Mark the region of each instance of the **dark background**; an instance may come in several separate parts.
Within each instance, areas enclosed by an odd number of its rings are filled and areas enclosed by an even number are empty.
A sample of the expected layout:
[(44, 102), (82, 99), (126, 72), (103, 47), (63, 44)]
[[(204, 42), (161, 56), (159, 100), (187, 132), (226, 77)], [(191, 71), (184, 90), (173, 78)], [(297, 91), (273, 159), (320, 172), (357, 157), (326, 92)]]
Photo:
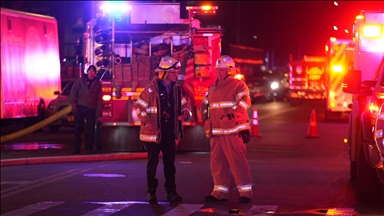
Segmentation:
[[(362, 10), (377, 10), (384, 8), (384, 1), (338, 1), (338, 6), (334, 6), (334, 1), (143, 1), (147, 2), (181, 2), (182, 17), (187, 19), (187, 14), (184, 8), (188, 5), (200, 5), (207, 4), (219, 6), (216, 16), (194, 16), (201, 21), (202, 26), (219, 25), (224, 29), (224, 35), (222, 39), (223, 54), (229, 54), (229, 44), (236, 44), (260, 48), (274, 56), (275, 65), (286, 65), (291, 54), (294, 59), (301, 59), (303, 55), (323, 55), (325, 43), (331, 36), (346, 38), (352, 38), (352, 28), (355, 16)], [(60, 49), (61, 60), (66, 59), (65, 64), (73, 64), (75, 57), (75, 41), (77, 37), (82, 37), (86, 22), (90, 20), (96, 12), (97, 7), (103, 2), (99, 1), (2, 1), (1, 6), (7, 8), (53, 16), (58, 20)], [(335, 31), (332, 26), (337, 26), (339, 30)], [(344, 32), (344, 28), (348, 30), (348, 34)]]

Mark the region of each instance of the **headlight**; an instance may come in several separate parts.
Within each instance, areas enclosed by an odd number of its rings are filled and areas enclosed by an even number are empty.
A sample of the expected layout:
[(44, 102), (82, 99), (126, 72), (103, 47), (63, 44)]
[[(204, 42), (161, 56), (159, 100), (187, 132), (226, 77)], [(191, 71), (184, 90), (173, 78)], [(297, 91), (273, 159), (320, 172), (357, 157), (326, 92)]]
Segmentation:
[(55, 110), (57, 106), (53, 104), (49, 104), (48, 107), (48, 109), (53, 110)]
[(279, 88), (279, 86), (278, 82), (272, 82), (270, 86), (272, 90), (274, 90)]

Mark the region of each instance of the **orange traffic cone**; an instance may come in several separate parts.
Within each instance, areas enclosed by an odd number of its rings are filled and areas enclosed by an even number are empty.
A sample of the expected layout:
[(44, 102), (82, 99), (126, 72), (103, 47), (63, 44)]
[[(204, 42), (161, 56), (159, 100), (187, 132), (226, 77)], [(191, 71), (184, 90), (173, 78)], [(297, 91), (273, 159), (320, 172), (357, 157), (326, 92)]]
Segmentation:
[(314, 109), (313, 109), (311, 113), (310, 121), (308, 130), (307, 135), (306, 137), (309, 138), (317, 138), (319, 137), (318, 134), (316, 118), (316, 113)]
[(252, 136), (255, 137), (261, 137), (261, 134), (259, 134), (258, 123), (258, 119), (257, 108), (254, 108), (253, 111), (252, 129)]

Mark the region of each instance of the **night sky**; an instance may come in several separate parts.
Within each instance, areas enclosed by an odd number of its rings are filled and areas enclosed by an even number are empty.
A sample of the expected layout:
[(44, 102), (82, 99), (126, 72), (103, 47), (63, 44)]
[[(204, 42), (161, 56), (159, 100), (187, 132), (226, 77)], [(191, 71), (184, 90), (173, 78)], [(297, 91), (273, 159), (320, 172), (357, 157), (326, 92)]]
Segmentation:
[[(228, 54), (229, 44), (236, 44), (260, 48), (266, 51), (274, 51), (275, 64), (285, 64), (288, 60), (291, 53), (294, 59), (301, 59), (301, 55), (323, 55), (326, 41), (332, 36), (347, 38), (352, 38), (352, 27), (355, 17), (362, 10), (375, 10), (384, 9), (384, 1), (338, 1), (338, 6), (334, 6), (334, 1), (233, 1), (187, 1), (187, 4), (200, 5), (208, 4), (219, 6), (216, 16), (194, 16), (205, 25), (221, 25), (224, 30), (224, 35), (222, 39), (223, 54)], [(31, 3), (36, 6), (42, 3), (47, 4), (42, 1), (28, 2), (30, 1), (3, 1), (1, 6), (6, 5), (4, 2), (12, 3), (7, 5), (19, 6)], [(85, 13), (90, 13), (90, 9), (85, 6), (91, 3), (83, 0), (77, 3)], [(57, 6), (64, 2), (50, 1), (49, 5)], [(337, 25), (340, 30), (336, 31), (332, 27)], [(349, 29), (349, 34), (344, 33), (344, 29)], [(147, 2), (159, 2), (157, 1), (144, 1)]]
[[(362, 10), (375, 10), (384, 9), (384, 1), (338, 1), (338, 6), (335, 6), (333, 1), (210, 1), (204, 1), (219, 6), (216, 16), (202, 16), (196, 17), (204, 23), (213, 22), (222, 26), (225, 30), (223, 41), (223, 52), (227, 51), (224, 46), (228, 43), (232, 43), (260, 48), (267, 50), (273, 50), (276, 58), (276, 64), (280, 61), (285, 62), (291, 53), (295, 59), (303, 55), (323, 55), (325, 43), (332, 35), (341, 38), (352, 38), (352, 27), (355, 17)], [(333, 29), (334, 25), (338, 27), (338, 32)], [(346, 34), (343, 29), (348, 29), (350, 33)], [(255, 35), (257, 39), (252, 38)]]

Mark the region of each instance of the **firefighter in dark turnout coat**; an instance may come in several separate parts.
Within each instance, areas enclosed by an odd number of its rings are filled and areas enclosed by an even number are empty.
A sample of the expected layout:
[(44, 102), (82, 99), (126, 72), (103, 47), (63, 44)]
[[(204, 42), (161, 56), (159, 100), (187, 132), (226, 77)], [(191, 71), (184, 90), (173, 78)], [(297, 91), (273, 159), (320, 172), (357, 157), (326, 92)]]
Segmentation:
[(145, 149), (148, 151), (148, 159), (146, 175), (147, 175), (147, 200), (151, 203), (157, 203), (156, 191), (158, 184), (156, 177), (156, 171), (158, 164), (160, 150), (163, 154), (164, 174), (166, 181), (164, 185), (167, 193), (167, 200), (172, 202), (178, 202), (182, 201), (182, 197), (177, 194), (176, 189), (175, 176), (176, 170), (175, 165), (176, 143), (183, 135), (182, 121), (190, 117), (190, 113), (187, 102), (181, 95), (181, 86), (176, 83), (178, 72), (181, 64), (171, 57), (167, 56), (162, 58), (158, 68), (156, 70), (159, 74), (152, 81), (141, 93), (135, 105), (135, 109), (138, 117), (141, 122), (140, 135), (140, 140), (143, 141)]

